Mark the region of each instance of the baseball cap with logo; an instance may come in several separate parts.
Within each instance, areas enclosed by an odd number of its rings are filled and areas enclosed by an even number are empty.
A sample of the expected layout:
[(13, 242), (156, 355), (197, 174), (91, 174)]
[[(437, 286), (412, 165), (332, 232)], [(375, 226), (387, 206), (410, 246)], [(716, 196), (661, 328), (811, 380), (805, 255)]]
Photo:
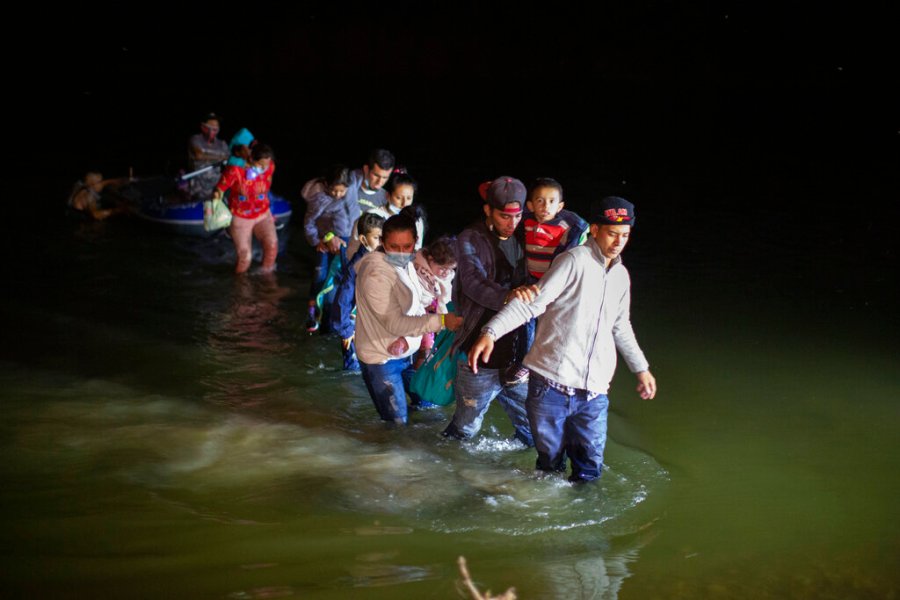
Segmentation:
[(615, 196), (608, 196), (592, 203), (590, 211), (590, 224), (623, 225), (629, 225), (633, 227), (635, 223), (635, 216), (634, 205), (623, 198)]

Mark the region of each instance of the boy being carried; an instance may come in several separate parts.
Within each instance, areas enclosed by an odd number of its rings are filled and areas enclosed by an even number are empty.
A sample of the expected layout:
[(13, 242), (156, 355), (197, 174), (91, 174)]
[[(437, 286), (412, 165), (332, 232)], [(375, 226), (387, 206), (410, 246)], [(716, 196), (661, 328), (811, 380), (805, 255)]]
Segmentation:
[[(525, 238), (525, 250), (529, 284), (537, 283), (549, 268), (554, 258), (565, 251), (583, 244), (588, 237), (588, 223), (575, 213), (564, 209), (563, 188), (557, 180), (550, 178), (538, 178), (532, 184), (523, 219)], [(517, 363), (506, 372), (504, 381), (507, 385), (527, 380), (529, 372), (520, 363), (533, 344), (536, 323), (532, 320), (526, 325), (526, 335), (522, 336), (517, 358)]]

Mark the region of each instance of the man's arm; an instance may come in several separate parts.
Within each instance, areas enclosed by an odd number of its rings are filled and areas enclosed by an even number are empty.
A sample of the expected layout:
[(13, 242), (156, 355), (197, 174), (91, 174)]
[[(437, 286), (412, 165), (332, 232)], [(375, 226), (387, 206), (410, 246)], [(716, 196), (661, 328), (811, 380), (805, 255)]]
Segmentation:
[(209, 150), (204, 158), (215, 161), (226, 161), (230, 156), (230, 152), (227, 144), (223, 140), (219, 140), (221, 143)]
[(113, 211), (110, 209), (101, 209), (98, 205), (90, 191), (86, 189), (81, 189), (74, 197), (72, 201), (72, 207), (80, 211), (89, 213), (94, 220), (102, 220), (112, 215)]
[(483, 333), (468, 351), (469, 365), (477, 374), (477, 362), (480, 355), (485, 363), (489, 360), (493, 349), (494, 341), (532, 319), (544, 313), (549, 305), (559, 297), (561, 293), (569, 287), (575, 275), (575, 260), (567, 254), (556, 260), (541, 280), (539, 286), (530, 286), (538, 291), (530, 303), (517, 297), (513, 299), (485, 325), (484, 330), (489, 330), (489, 333)]
[(655, 397), (657, 387), (655, 378), (649, 370), (649, 364), (637, 342), (630, 319), (630, 280), (620, 299), (616, 318), (613, 325), (612, 334), (618, 351), (623, 357), (630, 369), (636, 376), (638, 383), (636, 390), (642, 399), (651, 399)]
[(458, 245), (460, 255), (458, 260), (457, 281), (462, 282), (461, 292), (476, 303), (492, 310), (498, 311), (503, 308), (510, 290), (506, 287), (494, 282), (488, 275), (482, 259), (478, 254), (479, 246), (481, 251), (492, 251), (488, 243), (476, 244), (476, 233), (469, 231), (465, 231), (459, 236)]
[(637, 342), (630, 319), (630, 281), (619, 300), (616, 317), (613, 323), (612, 333), (616, 347), (633, 373), (637, 373), (648, 370), (649, 364)]

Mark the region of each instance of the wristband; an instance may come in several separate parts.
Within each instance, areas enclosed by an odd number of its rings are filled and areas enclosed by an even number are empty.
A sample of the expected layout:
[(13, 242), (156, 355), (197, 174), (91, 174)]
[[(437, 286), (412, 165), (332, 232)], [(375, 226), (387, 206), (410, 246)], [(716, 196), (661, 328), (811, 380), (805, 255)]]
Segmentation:
[(480, 330), (481, 334), (489, 337), (492, 341), (496, 341), (497, 337), (496, 332), (491, 328), (486, 325)]
[(329, 232), (324, 235), (323, 240), (326, 243), (330, 242), (335, 236), (335, 234), (334, 233), (329, 231)]
[(440, 315), (440, 319), (441, 327), (442, 329), (446, 328), (445, 319), (445, 314), (441, 313)]

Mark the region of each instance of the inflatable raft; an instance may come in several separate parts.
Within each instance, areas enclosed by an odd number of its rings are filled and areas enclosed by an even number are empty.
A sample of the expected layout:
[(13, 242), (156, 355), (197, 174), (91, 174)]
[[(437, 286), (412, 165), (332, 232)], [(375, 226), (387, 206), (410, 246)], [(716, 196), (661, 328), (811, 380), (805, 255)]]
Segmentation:
[[(135, 214), (140, 218), (174, 233), (185, 235), (205, 237), (219, 233), (205, 231), (203, 225), (203, 203), (199, 202), (184, 204), (172, 204), (163, 198), (155, 200), (143, 200), (135, 209)], [(291, 204), (282, 198), (270, 193), (270, 209), (275, 220), (276, 229), (281, 230), (289, 223), (292, 213)]]

